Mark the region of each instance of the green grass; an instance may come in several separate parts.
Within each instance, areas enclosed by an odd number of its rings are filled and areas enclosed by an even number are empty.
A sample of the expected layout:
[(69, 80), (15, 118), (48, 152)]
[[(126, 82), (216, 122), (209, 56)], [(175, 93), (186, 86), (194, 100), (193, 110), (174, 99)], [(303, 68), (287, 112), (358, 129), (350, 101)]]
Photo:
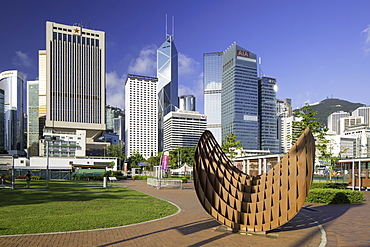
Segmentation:
[(110, 187), (106, 188), (73, 188), (51, 189), (0, 189), (0, 235), (26, 234), (35, 233), (59, 232), (105, 228), (126, 225), (142, 222), (164, 217), (174, 213), (178, 210), (174, 205), (125, 187)]
[[(85, 187), (98, 186), (102, 187), (103, 185), (103, 181), (97, 181), (77, 180), (59, 180), (53, 179), (49, 181), (49, 187), (78, 187), (82, 186)], [(31, 187), (46, 187), (46, 181), (44, 180), (31, 180), (31, 184), (30, 182)], [(26, 181), (25, 179), (16, 179), (15, 182), (15, 188), (20, 188), (25, 187), (27, 186)], [(108, 186), (112, 185), (112, 183), (108, 181)]]

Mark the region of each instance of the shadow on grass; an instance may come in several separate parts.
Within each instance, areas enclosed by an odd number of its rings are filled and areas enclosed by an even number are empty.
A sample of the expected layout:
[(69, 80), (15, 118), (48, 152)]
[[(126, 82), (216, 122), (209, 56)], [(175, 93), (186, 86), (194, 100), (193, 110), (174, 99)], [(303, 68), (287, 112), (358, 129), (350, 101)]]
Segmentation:
[(150, 197), (149, 196), (133, 190), (128, 188), (123, 187), (121, 188), (69, 188), (47, 189), (22, 189), (12, 190), (8, 189), (0, 190), (0, 198), (3, 198), (0, 202), (0, 207), (15, 205), (28, 205), (64, 201), (62, 202), (71, 201), (89, 201), (97, 199), (125, 199), (140, 200), (140, 198)]

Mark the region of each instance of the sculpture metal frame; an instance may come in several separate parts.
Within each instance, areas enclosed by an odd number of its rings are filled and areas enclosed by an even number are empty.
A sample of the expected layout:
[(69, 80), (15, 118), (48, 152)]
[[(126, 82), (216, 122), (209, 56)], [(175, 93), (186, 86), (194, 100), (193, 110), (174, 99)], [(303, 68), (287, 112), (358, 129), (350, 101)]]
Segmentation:
[(265, 173), (257, 176), (250, 176), (244, 173), (234, 166), (218, 144), (210, 131), (205, 131), (200, 138), (196, 148), (194, 166), (194, 184), (197, 196), (205, 210), (219, 222), (237, 231), (256, 232), (265, 232), (282, 226), (294, 217), (301, 209), (305, 201), (311, 185), (315, 156), (315, 142), (311, 130), (307, 128), (290, 150), (275, 166)]

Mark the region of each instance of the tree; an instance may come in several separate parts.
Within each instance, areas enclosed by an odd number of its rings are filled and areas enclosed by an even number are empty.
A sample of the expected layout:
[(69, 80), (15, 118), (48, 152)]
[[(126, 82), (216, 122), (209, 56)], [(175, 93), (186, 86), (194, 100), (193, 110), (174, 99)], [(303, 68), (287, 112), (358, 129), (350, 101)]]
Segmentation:
[(159, 154), (156, 156), (152, 156), (147, 159), (148, 163), (149, 161), (149, 167), (147, 167), (151, 170), (153, 170), (154, 165), (155, 166), (159, 166), (160, 164), (161, 153), (157, 153)]
[(126, 157), (124, 151), (124, 145), (119, 144), (117, 145), (110, 145), (106, 147), (106, 151), (108, 156), (115, 157), (119, 158), (119, 164), (126, 160)]
[(135, 153), (129, 157), (127, 161), (128, 167), (131, 168), (140, 168), (140, 165), (139, 167), (138, 162), (142, 161), (146, 161), (141, 154), (137, 153)]
[(335, 164), (340, 157), (336, 157), (332, 151), (332, 146), (330, 140), (326, 139), (325, 137), (329, 128), (324, 127), (316, 120), (315, 116), (318, 112), (309, 107), (308, 103), (298, 112), (296, 114), (297, 117), (301, 118), (301, 121), (293, 122), (293, 127), (296, 131), (293, 134), (292, 143), (296, 142), (299, 137), (304, 131), (308, 127), (309, 127), (315, 139), (315, 143), (318, 155), (318, 160), (327, 167), (329, 168), (330, 180), (332, 182), (332, 175), (334, 168)]
[(230, 159), (234, 159), (236, 156), (238, 152), (237, 151), (242, 149), (243, 147), (243, 146), (239, 140), (237, 141), (235, 140), (236, 136), (235, 134), (231, 133), (224, 138), (226, 138), (226, 142), (223, 142), (222, 145), (222, 149), (224, 152), (229, 154)]
[(169, 167), (173, 169), (180, 167), (184, 164), (186, 164), (192, 166), (194, 162), (194, 158), (196, 146), (192, 146), (194, 147), (179, 147), (175, 149), (170, 151), (169, 163)]

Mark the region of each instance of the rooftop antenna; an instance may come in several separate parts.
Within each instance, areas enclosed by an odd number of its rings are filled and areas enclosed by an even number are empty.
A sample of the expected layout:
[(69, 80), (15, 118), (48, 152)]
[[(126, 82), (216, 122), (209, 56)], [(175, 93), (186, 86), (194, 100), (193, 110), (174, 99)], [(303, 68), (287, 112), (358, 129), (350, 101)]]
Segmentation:
[(166, 15), (166, 26), (165, 24), (166, 28), (166, 40), (168, 35), (168, 30), (167, 17), (167, 13)]
[(172, 38), (174, 41), (174, 16), (172, 16)]
[(265, 75), (262, 70), (262, 64), (261, 66), (262, 62), (262, 58), (260, 56), (259, 59), (259, 77), (261, 77), (265, 76)]

